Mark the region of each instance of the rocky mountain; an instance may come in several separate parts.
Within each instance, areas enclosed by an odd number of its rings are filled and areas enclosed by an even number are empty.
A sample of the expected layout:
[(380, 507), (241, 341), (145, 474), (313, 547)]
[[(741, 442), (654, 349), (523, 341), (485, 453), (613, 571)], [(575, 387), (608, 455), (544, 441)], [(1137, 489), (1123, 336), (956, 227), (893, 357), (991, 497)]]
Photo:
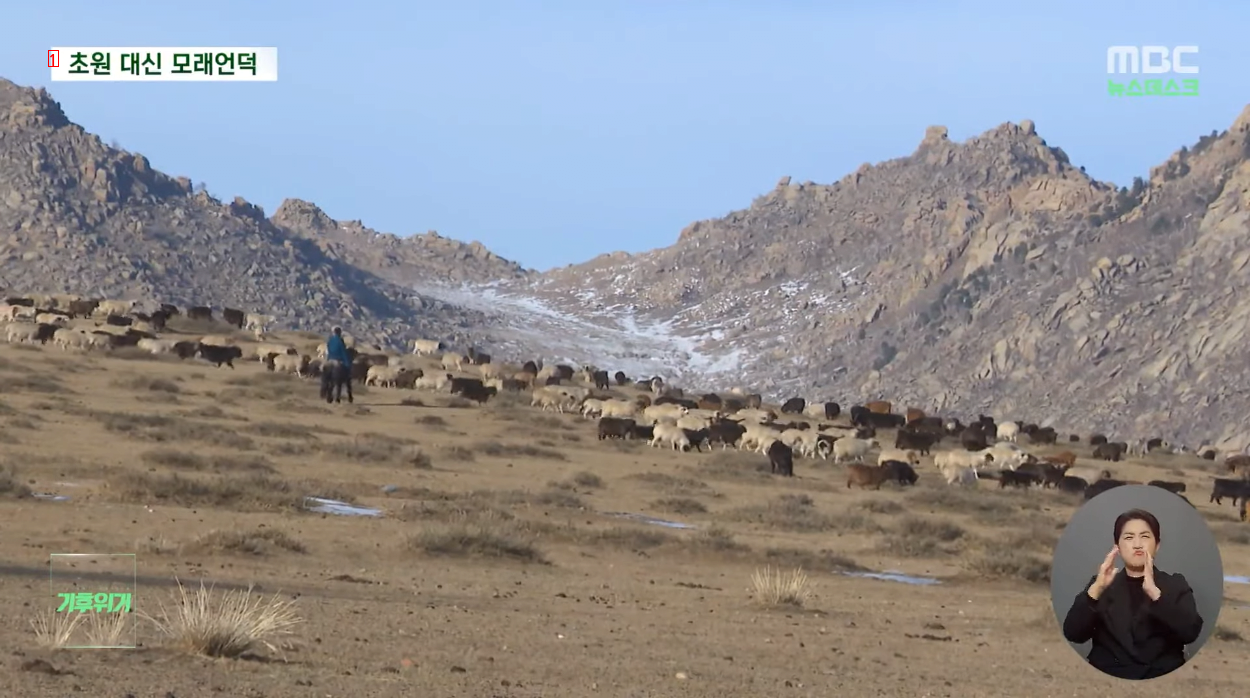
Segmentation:
[(1037, 134), (1033, 123), (1004, 124), (964, 143), (951, 142), (943, 127), (931, 127), (912, 155), (862, 168), (830, 186), (784, 179), (745, 210), (688, 226), (673, 246), (636, 255), (618, 253), (489, 289), (496, 302), (531, 308), (530, 324), (552, 317), (636, 339), (644, 327), (670, 349), (668, 374), (690, 365), (711, 378), (704, 385), (755, 387), (777, 397), (795, 395), (846, 402), (881, 397), (924, 408), (1025, 418), (1084, 433), (1095, 427), (1129, 438), (1160, 435), (1196, 446), (1202, 440), (1241, 450), (1250, 438), (1240, 419), (1250, 404), (1250, 347), (1244, 340), (1250, 308), (1250, 111), (1248, 107), (1227, 131), (1204, 136), (1125, 189), (1094, 180)]
[(287, 325), (315, 330), (346, 319), (358, 334), (396, 345), (416, 335), (481, 346), (498, 356), (582, 360), (637, 374), (661, 374), (700, 389), (741, 386), (779, 397), (796, 395), (844, 402), (881, 397), (924, 408), (1025, 418), (1080, 432), (1096, 427), (1126, 438), (1155, 435), (1240, 449), (1250, 443), (1239, 419), (1250, 404), (1250, 350), (1243, 338), (1250, 313), (1250, 107), (1224, 132), (1204, 136), (1125, 189), (1094, 180), (1038, 135), (1033, 123), (1005, 124), (959, 144), (932, 126), (912, 155), (863, 167), (832, 185), (782, 180), (748, 208), (686, 227), (672, 246), (635, 255), (616, 252), (541, 275), (495, 255), (478, 243), (463, 243), (431, 233), (406, 238), (375, 232), (358, 221), (336, 222), (310, 202), (288, 199), (271, 218), (241, 198), (226, 204), (192, 187), (190, 179), (157, 173), (143, 156), (108, 147), (69, 120), (47, 93), (0, 81), (0, 286), (22, 291), (62, 291), (237, 306), (273, 312)]
[(172, 177), (153, 169), (145, 156), (112, 148), (70, 121), (48, 93), (0, 80), (0, 287), (18, 292), (68, 292), (243, 308), (276, 314), (286, 326), (320, 331), (335, 323), (349, 322), (357, 335), (396, 346), (417, 335), (466, 341), (483, 316), (416, 293), (402, 283), (406, 277), (478, 281), (523, 276), (519, 267), (482, 250), (480, 244), (467, 245), (428, 234), (407, 240), (372, 233), (358, 224), (336, 224), (310, 204), (289, 200), (271, 221), (260, 208), (238, 198), (227, 204), (193, 188), (189, 177)]

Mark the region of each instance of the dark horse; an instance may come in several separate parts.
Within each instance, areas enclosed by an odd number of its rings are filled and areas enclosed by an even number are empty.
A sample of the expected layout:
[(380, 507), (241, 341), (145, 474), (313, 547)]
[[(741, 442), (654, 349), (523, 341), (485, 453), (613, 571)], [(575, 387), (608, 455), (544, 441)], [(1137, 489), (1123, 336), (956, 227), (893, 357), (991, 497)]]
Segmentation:
[(347, 401), (351, 404), (354, 400), (351, 384), (351, 372), (347, 366), (336, 360), (329, 360), (322, 366), (320, 396), (328, 403), (337, 403), (341, 402), (344, 386), (347, 391)]

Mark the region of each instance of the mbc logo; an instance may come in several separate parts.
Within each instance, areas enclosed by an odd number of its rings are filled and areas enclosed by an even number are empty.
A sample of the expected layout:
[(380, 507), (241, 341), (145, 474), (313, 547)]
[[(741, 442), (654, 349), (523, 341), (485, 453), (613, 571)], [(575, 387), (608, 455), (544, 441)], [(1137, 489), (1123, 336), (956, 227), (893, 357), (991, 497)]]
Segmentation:
[(1184, 61), (1186, 56), (1196, 56), (1200, 49), (1196, 46), (1178, 46), (1171, 48), (1164, 46), (1112, 46), (1107, 49), (1107, 74), (1162, 74), (1173, 73), (1197, 75), (1200, 69), (1195, 65), (1185, 65)]

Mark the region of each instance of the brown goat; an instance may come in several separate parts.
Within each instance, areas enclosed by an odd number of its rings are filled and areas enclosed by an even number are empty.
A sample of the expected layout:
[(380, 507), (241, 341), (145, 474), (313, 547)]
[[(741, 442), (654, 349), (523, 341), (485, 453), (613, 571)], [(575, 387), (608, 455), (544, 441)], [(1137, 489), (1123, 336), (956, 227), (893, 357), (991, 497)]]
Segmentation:
[(1077, 457), (1076, 454), (1070, 451), (1064, 451), (1058, 454), (1043, 457), (1043, 460), (1057, 465), (1072, 467), (1075, 465)]
[(892, 411), (892, 404), (890, 401), (880, 400), (866, 402), (865, 407), (871, 412), (881, 414), (890, 414)]
[(910, 407), (905, 410), (905, 418), (907, 423), (909, 424), (926, 418), (927, 414), (922, 410)]
[(1250, 468), (1250, 455), (1241, 454), (1227, 456), (1224, 464), (1229, 473), (1233, 473)]
[(855, 485), (865, 488), (879, 489), (888, 475), (888, 470), (879, 466), (871, 466), (860, 464), (852, 464), (847, 467), (848, 474), (847, 487), (850, 488)]

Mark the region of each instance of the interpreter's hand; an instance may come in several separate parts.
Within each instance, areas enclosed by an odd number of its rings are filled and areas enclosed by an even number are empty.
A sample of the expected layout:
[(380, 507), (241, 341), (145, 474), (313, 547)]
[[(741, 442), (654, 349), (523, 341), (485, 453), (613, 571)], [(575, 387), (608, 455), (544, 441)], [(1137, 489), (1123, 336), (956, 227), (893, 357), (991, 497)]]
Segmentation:
[(1120, 570), (1115, 565), (1115, 561), (1119, 553), (1118, 547), (1113, 547), (1103, 560), (1098, 569), (1096, 578), (1089, 590), (1091, 597), (1097, 599), (1110, 585)]
[(1157, 601), (1161, 595), (1161, 591), (1157, 586), (1153, 575), (1154, 569), (1152, 554), (1146, 553), (1146, 563), (1144, 571), (1143, 590), (1152, 601)]

